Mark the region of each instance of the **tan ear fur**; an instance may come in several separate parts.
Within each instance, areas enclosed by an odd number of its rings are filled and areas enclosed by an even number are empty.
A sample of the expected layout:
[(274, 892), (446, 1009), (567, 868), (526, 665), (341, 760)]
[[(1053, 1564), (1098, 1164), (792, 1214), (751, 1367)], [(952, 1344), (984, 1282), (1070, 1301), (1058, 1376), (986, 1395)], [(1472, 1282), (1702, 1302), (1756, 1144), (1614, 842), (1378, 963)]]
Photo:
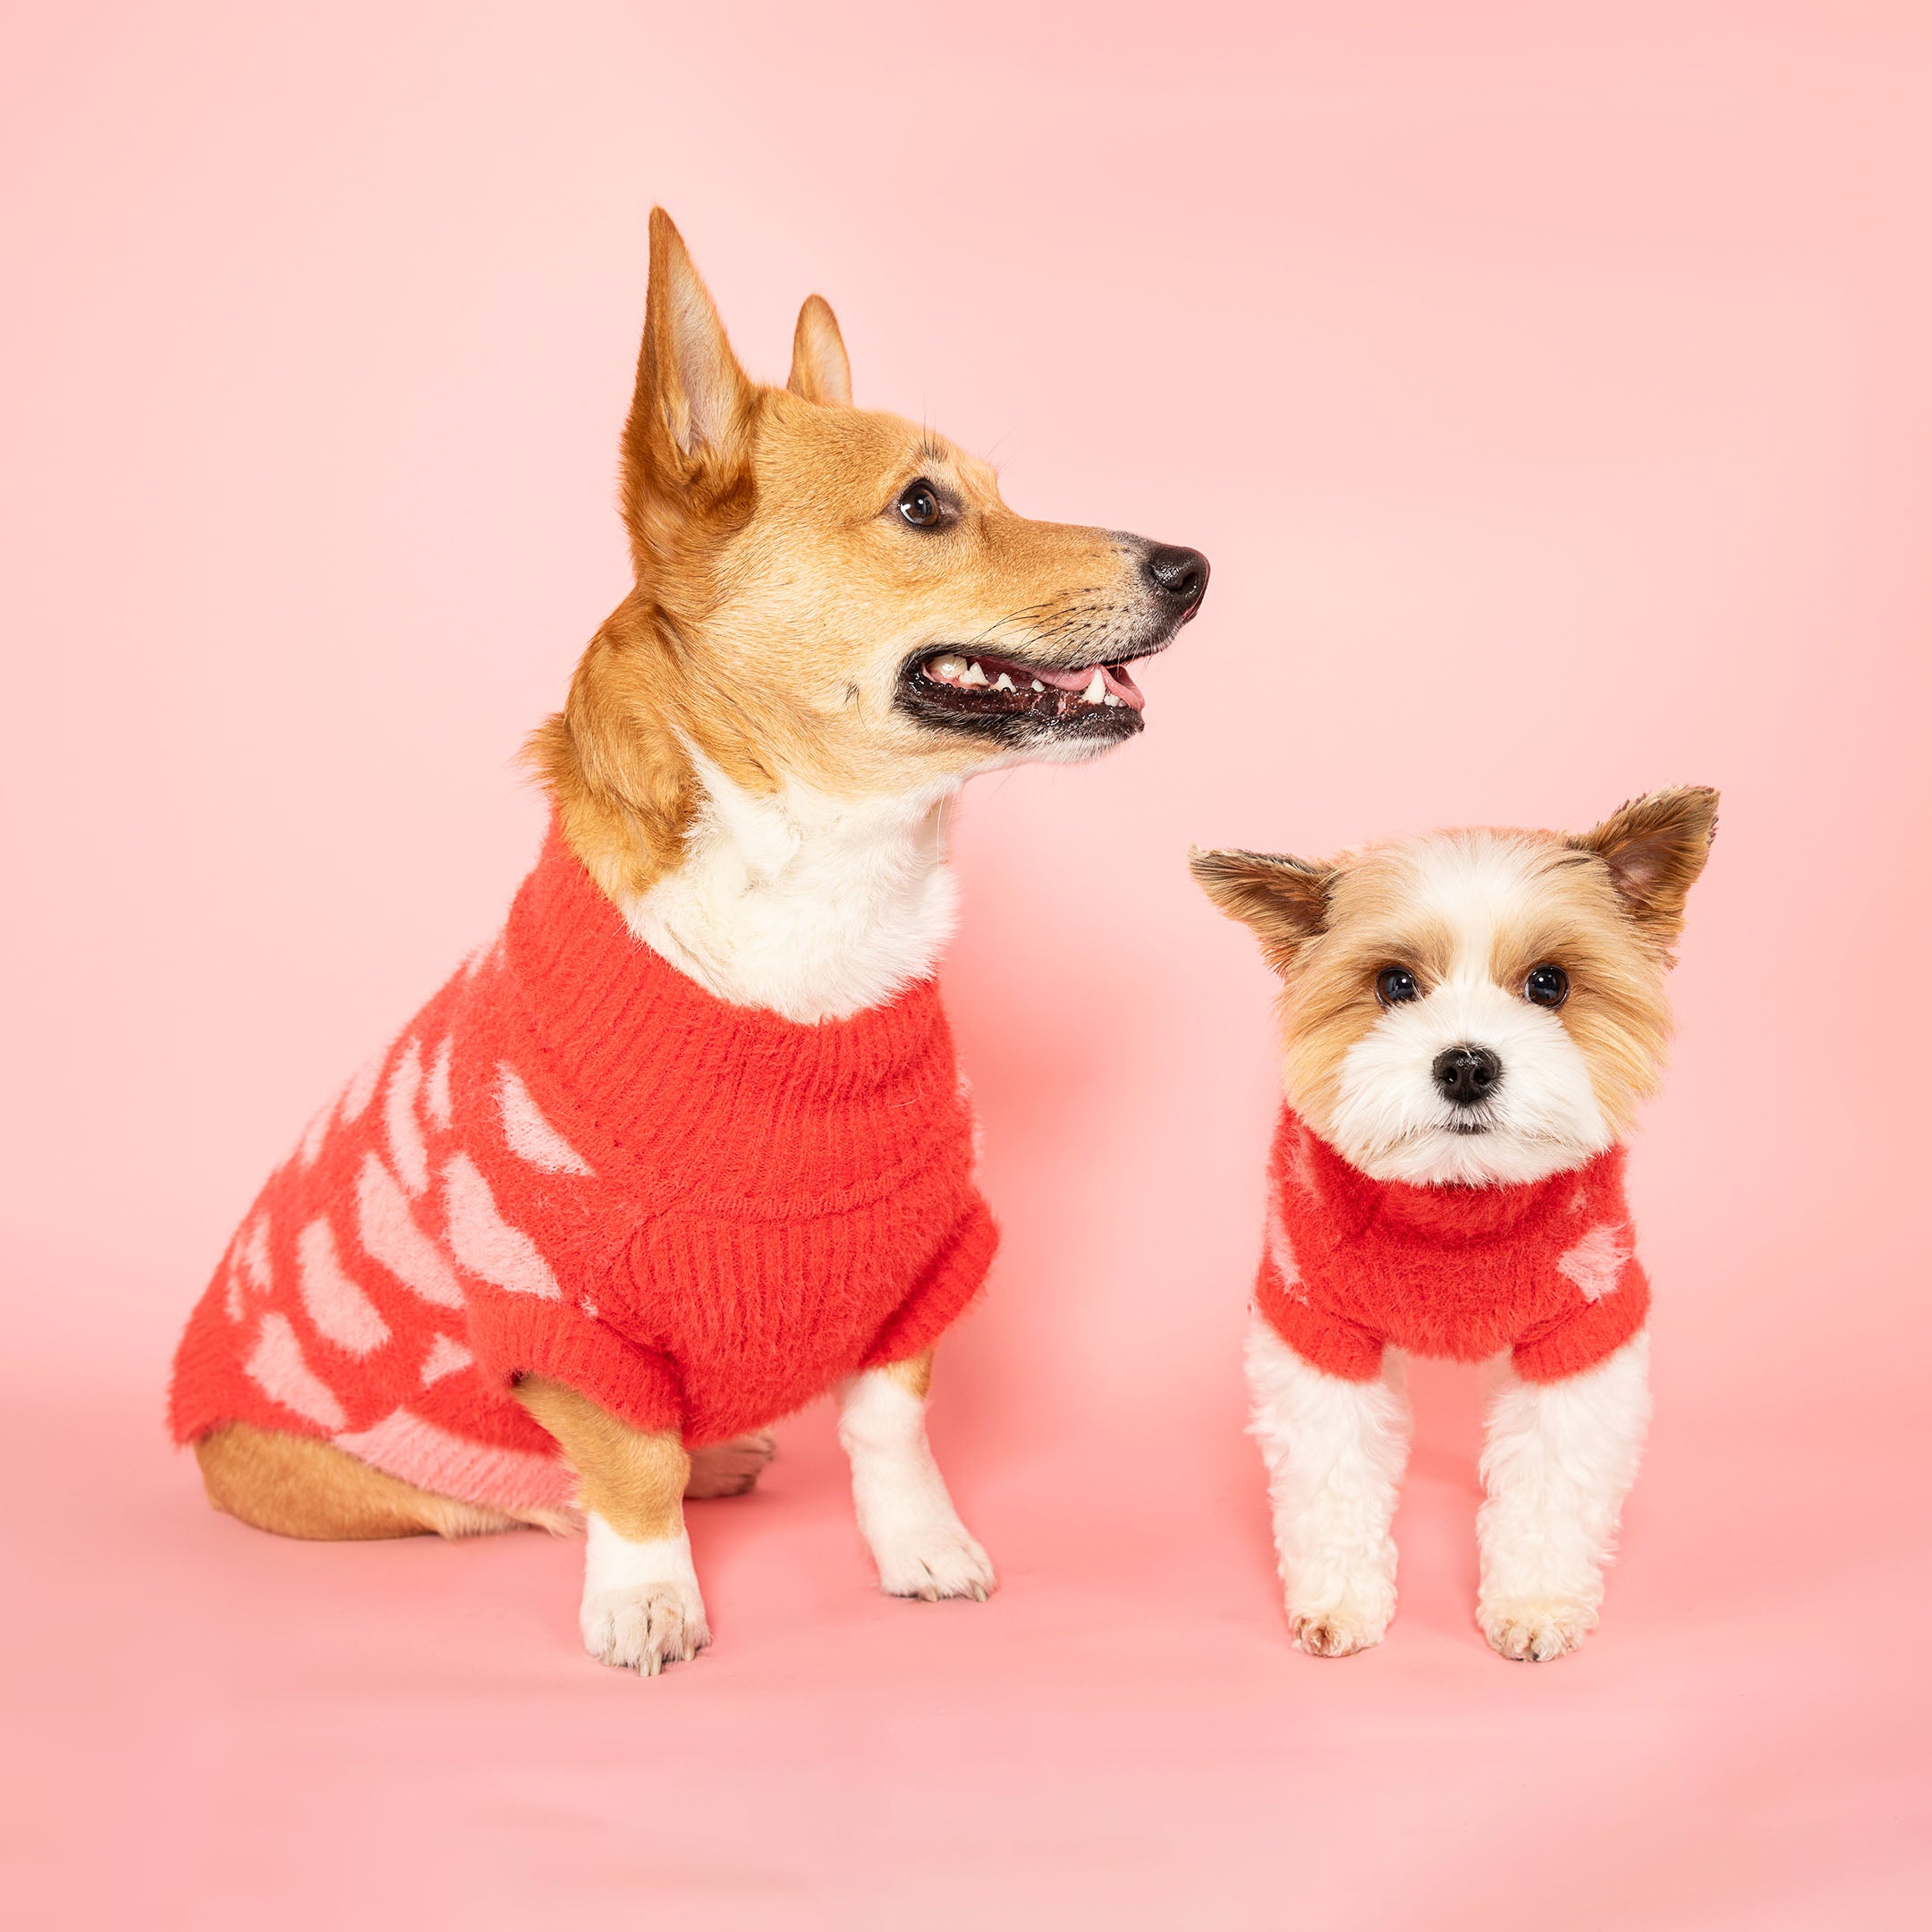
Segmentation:
[(1658, 945), (1668, 949), (1682, 931), (1687, 894), (1704, 868), (1716, 828), (1719, 794), (1710, 787), (1678, 787), (1657, 792), (1627, 802), (1591, 831), (1569, 841), (1572, 846), (1603, 860), (1626, 912)]
[(670, 526), (695, 514), (713, 520), (743, 514), (750, 505), (734, 502), (749, 490), (749, 460), (757, 391), (735, 359), (720, 318), (674, 225), (660, 207), (649, 216), (650, 254), (645, 322), (632, 402), (623, 441), (624, 511), (641, 558), (666, 537)]
[(1269, 964), (1281, 974), (1290, 970), (1304, 946), (1325, 928), (1328, 913), (1328, 892), (1336, 874), (1334, 868), (1309, 863), (1295, 858), (1236, 849), (1210, 851), (1195, 848), (1190, 854), (1190, 868), (1195, 878), (1224, 913), (1247, 925), (1257, 935)]
[(852, 405), (850, 363), (835, 317), (826, 299), (814, 292), (802, 305), (795, 327), (792, 364), (787, 386), (791, 392), (813, 403), (847, 407)]

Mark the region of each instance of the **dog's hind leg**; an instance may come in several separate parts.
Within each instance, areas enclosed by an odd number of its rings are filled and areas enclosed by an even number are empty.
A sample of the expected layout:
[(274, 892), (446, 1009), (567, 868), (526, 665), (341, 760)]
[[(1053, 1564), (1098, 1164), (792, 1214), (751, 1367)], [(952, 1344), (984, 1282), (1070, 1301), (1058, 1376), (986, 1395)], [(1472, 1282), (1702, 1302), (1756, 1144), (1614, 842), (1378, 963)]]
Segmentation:
[(453, 1538), (519, 1528), (516, 1518), (421, 1489), (372, 1467), (327, 1442), (235, 1421), (215, 1428), (194, 1443), (207, 1495), (213, 1506), (258, 1529), (301, 1539), (360, 1541), (430, 1533)]
[(685, 1500), (701, 1500), (733, 1496), (750, 1492), (775, 1453), (775, 1442), (769, 1434), (759, 1432), (690, 1450), (690, 1471), (684, 1492)]
[(1506, 1368), (1491, 1398), (1481, 1470), (1487, 1497), (1477, 1519), (1481, 1560), (1478, 1621), (1497, 1653), (1513, 1660), (1544, 1661), (1578, 1648), (1597, 1620), (1603, 1592), (1603, 1568), (1613, 1553), (1621, 1506), (1635, 1476), (1650, 1412), (1647, 1332), (1640, 1332), (1616, 1352), (1583, 1372), (1550, 1383), (1526, 1382)]

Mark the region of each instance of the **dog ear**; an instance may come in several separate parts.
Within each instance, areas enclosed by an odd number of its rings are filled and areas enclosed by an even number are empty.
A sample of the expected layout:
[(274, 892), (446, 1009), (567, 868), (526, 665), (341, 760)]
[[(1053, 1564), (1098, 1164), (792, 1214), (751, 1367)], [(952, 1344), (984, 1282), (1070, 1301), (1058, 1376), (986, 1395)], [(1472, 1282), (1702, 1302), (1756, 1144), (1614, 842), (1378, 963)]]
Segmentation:
[(673, 488), (706, 475), (716, 479), (742, 470), (749, 445), (749, 420), (755, 391), (731, 349), (724, 326), (674, 225), (662, 208), (654, 208), (649, 217), (650, 250), (646, 315), (635, 391), (624, 439), (627, 502), (655, 482)]
[(1657, 792), (1628, 802), (1590, 832), (1570, 841), (1572, 846), (1603, 860), (1626, 911), (1641, 926), (1667, 946), (1682, 930), (1686, 896), (1704, 868), (1716, 828), (1719, 794), (1709, 787), (1681, 787)]
[(787, 387), (794, 394), (814, 403), (850, 407), (852, 402), (849, 360), (835, 314), (824, 298), (815, 293), (808, 297), (800, 312), (794, 334), (792, 360)]
[(1196, 847), (1190, 854), (1190, 870), (1222, 911), (1249, 926), (1258, 936), (1269, 963), (1280, 973), (1292, 966), (1303, 947), (1325, 929), (1328, 914), (1328, 894), (1336, 869), (1291, 857), (1239, 850), (1206, 851)]

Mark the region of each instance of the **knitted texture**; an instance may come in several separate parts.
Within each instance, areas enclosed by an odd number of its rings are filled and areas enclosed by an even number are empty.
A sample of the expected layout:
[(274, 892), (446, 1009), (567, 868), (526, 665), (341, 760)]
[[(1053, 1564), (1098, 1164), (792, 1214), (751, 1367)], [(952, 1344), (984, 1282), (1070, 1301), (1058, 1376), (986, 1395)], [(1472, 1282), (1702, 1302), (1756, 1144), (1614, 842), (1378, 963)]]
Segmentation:
[(254, 1202), (191, 1318), (174, 1361), (170, 1425), (184, 1443), (230, 1419), (324, 1438), (418, 1486), (496, 1508), (556, 1507), (572, 1487), (553, 1441), (507, 1394), (520, 1372), (568, 1383), (640, 1429), (678, 1428), (693, 1446), (768, 1424), (860, 1369), (913, 1355), (935, 1342), (980, 1287), (997, 1237), (972, 1178), (972, 1129), (937, 988), (929, 979), (850, 1020), (806, 1025), (719, 1001), (635, 939), (553, 827), (497, 942), (468, 962), (317, 1119)]
[(1343, 1378), (1366, 1381), (1379, 1374), (1385, 1344), (1419, 1354), (1474, 1360), (1509, 1350), (1519, 1376), (1545, 1383), (1573, 1375), (1613, 1353), (1641, 1328), (1648, 1309), (1648, 1282), (1637, 1258), (1623, 1182), (1624, 1148), (1611, 1148), (1582, 1167), (1531, 1183), (1484, 1187), (1379, 1182), (1360, 1174), (1284, 1106), (1272, 1147), (1267, 1235), (1257, 1284), (1256, 1304), (1282, 1339), (1314, 1366)]

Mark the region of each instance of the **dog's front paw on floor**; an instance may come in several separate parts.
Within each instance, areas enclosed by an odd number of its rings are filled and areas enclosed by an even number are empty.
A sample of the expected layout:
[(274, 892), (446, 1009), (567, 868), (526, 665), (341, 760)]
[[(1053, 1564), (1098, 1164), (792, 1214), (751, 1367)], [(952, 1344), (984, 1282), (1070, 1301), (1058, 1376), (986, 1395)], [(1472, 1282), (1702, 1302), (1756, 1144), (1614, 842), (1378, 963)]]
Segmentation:
[(768, 1434), (758, 1433), (695, 1448), (690, 1452), (690, 1470), (684, 1495), (690, 1500), (715, 1499), (744, 1494), (753, 1487), (775, 1452), (775, 1440)]
[(1387, 1619), (1343, 1606), (1314, 1611), (1289, 1611), (1290, 1631), (1296, 1646), (1309, 1656), (1329, 1657), (1348, 1656), (1378, 1645), (1385, 1633)]
[(985, 1601), (996, 1587), (995, 1572), (986, 1552), (960, 1523), (941, 1521), (895, 1537), (888, 1546), (874, 1546), (882, 1590), (887, 1595), (933, 1601), (949, 1597)]
[(1595, 1623), (1595, 1613), (1586, 1606), (1553, 1600), (1513, 1600), (1481, 1606), (1477, 1619), (1492, 1648), (1502, 1657), (1512, 1661), (1548, 1661), (1579, 1648)]
[(690, 1661), (711, 1641), (702, 1602), (695, 1590), (675, 1582), (660, 1582), (605, 1590), (585, 1596), (580, 1611), (580, 1627), (586, 1649), (591, 1657), (606, 1664), (655, 1677), (668, 1663)]

